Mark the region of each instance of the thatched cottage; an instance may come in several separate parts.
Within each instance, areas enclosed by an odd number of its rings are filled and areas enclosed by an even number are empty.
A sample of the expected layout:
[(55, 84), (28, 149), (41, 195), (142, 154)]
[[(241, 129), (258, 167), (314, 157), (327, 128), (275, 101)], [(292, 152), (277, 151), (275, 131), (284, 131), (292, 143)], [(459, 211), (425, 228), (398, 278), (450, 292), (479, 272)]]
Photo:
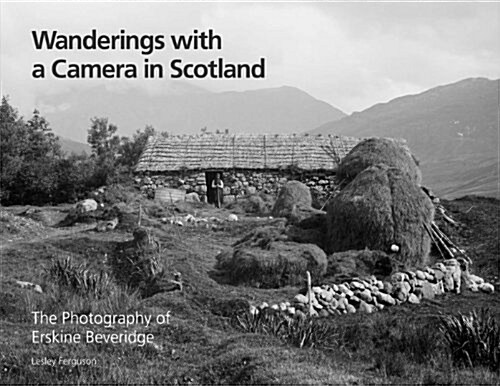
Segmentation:
[(218, 172), (224, 183), (224, 194), (226, 201), (247, 193), (262, 192), (275, 194), (284, 183), (291, 179), (299, 180), (307, 184), (313, 192), (326, 193), (335, 189), (334, 174), (340, 160), (358, 143), (359, 139), (350, 137), (301, 135), (253, 135), (204, 134), (192, 136), (173, 136), (165, 137), (159, 136), (150, 138), (136, 168), (136, 172), (141, 176), (141, 183), (144, 189), (175, 188), (197, 193), (210, 202), (213, 201), (212, 182)]

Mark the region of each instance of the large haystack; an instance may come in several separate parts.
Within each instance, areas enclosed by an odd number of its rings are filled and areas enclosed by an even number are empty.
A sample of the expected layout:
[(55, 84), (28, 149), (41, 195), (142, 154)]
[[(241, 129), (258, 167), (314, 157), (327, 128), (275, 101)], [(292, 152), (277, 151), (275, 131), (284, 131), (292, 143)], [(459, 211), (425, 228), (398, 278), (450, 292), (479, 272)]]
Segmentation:
[(385, 138), (371, 138), (363, 141), (356, 145), (340, 163), (337, 172), (339, 179), (345, 183), (352, 181), (357, 175), (368, 167), (378, 164), (384, 164), (390, 167), (395, 167), (406, 173), (414, 183), (420, 185), (421, 181), (421, 173), (416, 159), (411, 153), (407, 146), (393, 139)]
[(272, 210), (272, 215), (275, 217), (285, 217), (289, 218), (292, 216), (296, 216), (298, 211), (304, 210), (308, 210), (312, 208), (312, 197), (309, 188), (304, 184), (298, 181), (289, 181), (282, 187)]
[(426, 231), (425, 226), (430, 226), (434, 213), (434, 208), (432, 202), (410, 178), (399, 169), (380, 164), (370, 167), (363, 171), (332, 200), (328, 208), (328, 238), (326, 244), (329, 252), (369, 249), (390, 252), (391, 246), (395, 243), (400, 249), (397, 255), (399, 261), (410, 266), (415, 265), (426, 264), (430, 247), (430, 238)]

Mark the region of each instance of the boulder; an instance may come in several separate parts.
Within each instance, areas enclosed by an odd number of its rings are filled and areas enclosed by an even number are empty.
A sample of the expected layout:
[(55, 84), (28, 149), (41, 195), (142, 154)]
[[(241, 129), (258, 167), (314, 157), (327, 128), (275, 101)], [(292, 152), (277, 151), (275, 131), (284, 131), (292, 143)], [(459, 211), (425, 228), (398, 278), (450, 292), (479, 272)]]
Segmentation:
[(97, 210), (98, 206), (98, 203), (93, 199), (86, 199), (76, 204), (76, 209), (78, 213), (85, 213)]
[(191, 192), (193, 193), (187, 193), (185, 196), (185, 201), (192, 202), (200, 202), (200, 198), (198, 194), (195, 192)]

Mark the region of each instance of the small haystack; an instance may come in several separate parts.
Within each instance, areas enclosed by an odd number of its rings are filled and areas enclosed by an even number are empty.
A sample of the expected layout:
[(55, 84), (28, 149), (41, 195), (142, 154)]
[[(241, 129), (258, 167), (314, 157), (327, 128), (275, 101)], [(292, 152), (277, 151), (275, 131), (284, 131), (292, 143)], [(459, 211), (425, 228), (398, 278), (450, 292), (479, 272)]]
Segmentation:
[(368, 167), (378, 164), (384, 164), (390, 167), (395, 167), (406, 173), (415, 184), (420, 185), (422, 179), (420, 170), (418, 166), (418, 162), (412, 154), (407, 146), (393, 139), (385, 138), (371, 138), (363, 141), (356, 145), (340, 163), (337, 172), (339, 180), (347, 184), (353, 180), (357, 175)]
[(431, 201), (407, 174), (398, 169), (379, 164), (368, 168), (363, 171), (334, 198), (328, 207), (327, 217), (328, 223), (328, 238), (325, 244), (329, 252), (370, 249), (383, 251), (390, 253), (393, 245), (398, 247), (397, 257), (400, 262), (407, 265), (423, 265), (427, 263), (431, 240), (425, 228), (430, 227), (434, 214), (434, 207)]
[(273, 241), (261, 248), (258, 246), (252, 247), (248, 243), (244, 243), (230, 251), (223, 252), (216, 257), (217, 261), (216, 268), (228, 278), (231, 284), (245, 284), (261, 288), (278, 288), (289, 285), (301, 285), (306, 277), (306, 272), (310, 272), (314, 280), (318, 281), (325, 273), (327, 268), (327, 258), (323, 250), (312, 244), (301, 244), (293, 242)]
[(304, 210), (309, 211), (312, 207), (312, 197), (309, 188), (304, 184), (298, 181), (289, 181), (282, 187), (272, 210), (272, 215), (275, 217), (284, 217), (289, 218), (294, 216), (298, 216), (300, 211)]

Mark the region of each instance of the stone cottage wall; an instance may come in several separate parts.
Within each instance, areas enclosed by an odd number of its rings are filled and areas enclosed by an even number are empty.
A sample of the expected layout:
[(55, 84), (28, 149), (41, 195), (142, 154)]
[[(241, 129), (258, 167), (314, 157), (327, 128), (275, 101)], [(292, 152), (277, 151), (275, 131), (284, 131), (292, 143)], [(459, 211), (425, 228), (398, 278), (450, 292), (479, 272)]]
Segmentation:
[[(333, 171), (323, 171), (309, 172), (293, 170), (254, 171), (250, 170), (226, 170), (222, 172), (224, 187), (224, 202), (230, 202), (241, 196), (262, 192), (266, 194), (277, 195), (282, 186), (288, 181), (295, 180), (301, 181), (310, 187), (313, 198), (317, 201), (322, 201), (338, 190)], [(181, 189), (188, 193), (195, 192), (199, 194), (201, 200), (206, 201), (207, 186), (204, 171), (184, 171), (138, 177), (135, 182), (140, 185), (142, 191), (151, 194), (158, 188), (163, 187)]]

